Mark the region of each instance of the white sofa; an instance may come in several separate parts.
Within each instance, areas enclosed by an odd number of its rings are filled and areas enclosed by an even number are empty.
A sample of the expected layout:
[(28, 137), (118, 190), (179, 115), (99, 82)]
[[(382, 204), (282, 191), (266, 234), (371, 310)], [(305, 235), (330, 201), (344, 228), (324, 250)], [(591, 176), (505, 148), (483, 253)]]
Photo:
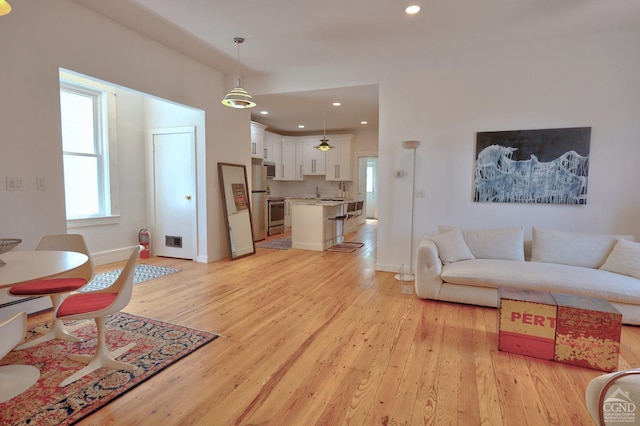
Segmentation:
[(498, 286), (505, 286), (601, 298), (613, 304), (623, 314), (623, 323), (640, 325), (640, 243), (635, 243), (633, 235), (619, 235), (580, 233), (532, 228), (532, 240), (524, 242), (524, 229), (520, 227), (496, 229), (466, 229), (440, 226), (440, 234), (424, 237), (417, 247), (415, 259), (415, 287), (417, 296), (421, 298), (494, 307), (498, 306)]

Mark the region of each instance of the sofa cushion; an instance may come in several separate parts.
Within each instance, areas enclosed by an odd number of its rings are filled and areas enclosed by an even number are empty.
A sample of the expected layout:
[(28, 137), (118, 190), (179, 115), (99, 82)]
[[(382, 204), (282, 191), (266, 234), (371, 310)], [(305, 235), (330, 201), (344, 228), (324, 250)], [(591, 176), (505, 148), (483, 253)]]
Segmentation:
[[(464, 228), (460, 228), (463, 237), (470, 251), (476, 259), (486, 259), (515, 260), (524, 261), (524, 231), (522, 227), (515, 227), (511, 228), (481, 229)], [(446, 232), (456, 228), (448, 226), (439, 226), (439, 232)]]
[(599, 269), (626, 275), (640, 279), (640, 243), (633, 242), (618, 238), (612, 251), (607, 258), (605, 262)]
[(596, 234), (549, 230), (533, 227), (532, 232), (532, 253), (531, 260), (537, 262), (555, 263), (592, 268), (598, 268), (603, 265), (611, 251), (617, 239), (634, 240), (633, 235)]
[(492, 288), (503, 286), (571, 294), (601, 298), (614, 302), (640, 304), (639, 280), (631, 277), (602, 270), (550, 263), (530, 262), (520, 262), (486, 259), (475, 259), (443, 265), (441, 276), (442, 280), (447, 283)]
[(432, 236), (430, 238), (436, 245), (438, 249), (438, 254), (443, 263), (450, 263), (465, 260), (474, 259), (473, 255), (466, 244), (461, 232), (458, 228), (450, 231)]

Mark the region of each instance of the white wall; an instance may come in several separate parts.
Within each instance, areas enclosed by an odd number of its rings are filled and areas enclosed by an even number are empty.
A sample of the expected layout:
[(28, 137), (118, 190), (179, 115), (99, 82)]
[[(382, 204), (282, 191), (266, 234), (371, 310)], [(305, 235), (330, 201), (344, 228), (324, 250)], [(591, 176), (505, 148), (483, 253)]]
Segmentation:
[[(630, 233), (640, 240), (640, 193), (635, 187), (640, 180), (640, 169), (636, 166), (640, 152), (640, 33), (639, 29), (539, 41), (516, 45), (507, 40), (500, 46), (488, 46), (483, 49), (454, 51), (387, 63), (353, 65), (348, 68), (310, 69), (251, 80), (255, 92), (282, 92), (378, 83), (380, 87), (379, 168), (379, 209), (377, 269), (397, 271), (401, 264), (409, 264), (410, 242), (411, 152), (400, 147), (402, 140), (417, 139), (423, 142), (417, 153), (417, 189), (425, 191), (427, 197), (416, 200), (414, 234), (417, 242), (422, 235), (435, 232), (439, 224), (481, 227), (524, 226), (529, 236), (531, 226), (580, 231)], [(588, 204), (580, 206), (496, 204), (473, 203), (472, 196), (475, 133), (480, 131), (554, 128), (592, 126), (588, 196)], [(395, 177), (398, 169), (408, 173), (402, 178)]]
[[(411, 152), (400, 148), (400, 140), (417, 139), (423, 143), (418, 151), (416, 190), (425, 190), (427, 196), (416, 200), (415, 239), (436, 231), (439, 224), (483, 227), (524, 226), (529, 236), (531, 226), (575, 231), (631, 233), (640, 238), (640, 194), (635, 187), (640, 180), (640, 169), (636, 166), (640, 153), (640, 86), (637, 76), (640, 72), (640, 32), (628, 32), (539, 42), (526, 45), (430, 57), (404, 68), (405, 73), (390, 75), (381, 84), (380, 223), (377, 267), (392, 270), (399, 264), (407, 262), (409, 250), (409, 211), (404, 207), (410, 199), (411, 173), (402, 178), (394, 178), (395, 169), (411, 170)], [(475, 133), (479, 131), (592, 126), (587, 206), (476, 203), (472, 202), (473, 166), (475, 151)], [(420, 100), (416, 109), (398, 108), (410, 98)]]
[[(23, 2), (0, 21), (0, 53), (4, 85), (0, 103), (0, 235), (23, 238), (20, 249), (32, 249), (44, 233), (66, 233), (60, 127), (58, 68), (62, 67), (128, 88), (205, 111), (206, 132), (201, 162), (204, 166), (203, 186), (199, 187), (206, 195), (205, 225), (210, 224), (201, 243), (205, 244), (207, 262), (227, 256), (217, 173), (217, 161), (247, 164), (250, 160), (249, 112), (233, 110), (219, 104), (225, 92), (222, 74), (99, 15), (70, 0), (58, 0), (51, 2)], [(133, 212), (122, 240), (89, 244), (90, 251), (117, 249), (136, 240), (130, 234), (140, 217), (140, 212)], [(22, 176), (25, 185), (24, 192), (9, 192), (4, 189), (5, 176)], [(46, 177), (47, 191), (36, 191), (35, 176)], [(138, 185), (135, 175), (120, 177), (120, 185)], [(134, 160), (120, 151), (120, 161)], [(139, 138), (138, 129), (131, 129), (131, 138)]]
[[(423, 145), (418, 152), (418, 186), (428, 197), (416, 200), (416, 236), (435, 231), (439, 223), (470, 226), (536, 225), (558, 229), (633, 233), (640, 239), (640, 197), (635, 185), (639, 182), (640, 134), (640, 29), (533, 42), (514, 46), (506, 39), (503, 45), (397, 61), (353, 64), (338, 68), (315, 68), (250, 79), (253, 94), (285, 92), (378, 83), (380, 87), (379, 168), (379, 215), (377, 269), (395, 270), (409, 261), (409, 236), (407, 201), (411, 195), (408, 178), (395, 178), (396, 169), (410, 170), (410, 155), (399, 146), (403, 139), (420, 139)], [(224, 94), (222, 74), (95, 14), (70, 0), (23, 2), (0, 21), (0, 53), (4, 85), (0, 103), (0, 180), (7, 176), (22, 176), (26, 190), (16, 193), (0, 189), (0, 235), (24, 238), (23, 249), (33, 248), (42, 234), (65, 231), (58, 93), (58, 66), (206, 111), (207, 223), (212, 224), (207, 233), (208, 259), (226, 256), (216, 163), (220, 161), (250, 165), (249, 142), (249, 112), (226, 109), (218, 102)], [(592, 126), (588, 205), (580, 206), (478, 204), (471, 201), (475, 135), (477, 131), (563, 127)], [(35, 191), (35, 175), (45, 175), (48, 190)]]

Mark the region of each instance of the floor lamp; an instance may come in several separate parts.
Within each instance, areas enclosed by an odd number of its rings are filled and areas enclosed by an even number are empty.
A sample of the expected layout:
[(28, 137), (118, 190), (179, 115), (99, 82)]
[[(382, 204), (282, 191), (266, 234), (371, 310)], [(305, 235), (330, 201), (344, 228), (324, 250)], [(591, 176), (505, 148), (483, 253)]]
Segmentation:
[(420, 141), (414, 140), (408, 140), (401, 143), (403, 148), (413, 150), (412, 184), (411, 199), (411, 219), (410, 232), (411, 236), (410, 259), (410, 268), (408, 273), (403, 273), (401, 270), (400, 273), (395, 275), (395, 279), (402, 281), (414, 281), (415, 278), (413, 270), (413, 262), (414, 240), (413, 236), (414, 216), (415, 185), (416, 173), (415, 174), (416, 164), (416, 150), (420, 145)]

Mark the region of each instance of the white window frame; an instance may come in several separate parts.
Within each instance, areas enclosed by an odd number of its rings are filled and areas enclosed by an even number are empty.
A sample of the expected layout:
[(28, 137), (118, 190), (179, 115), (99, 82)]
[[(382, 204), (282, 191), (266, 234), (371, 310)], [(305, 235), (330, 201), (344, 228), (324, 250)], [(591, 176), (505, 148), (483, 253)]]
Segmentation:
[(119, 222), (118, 193), (116, 151), (117, 144), (116, 123), (116, 88), (80, 75), (60, 69), (60, 91), (75, 93), (93, 98), (94, 102), (94, 134), (95, 154), (91, 154), (63, 151), (63, 156), (69, 155), (80, 156), (90, 156), (98, 158), (98, 191), (100, 206), (100, 214), (91, 216), (67, 218), (67, 227), (72, 228), (117, 223)]

